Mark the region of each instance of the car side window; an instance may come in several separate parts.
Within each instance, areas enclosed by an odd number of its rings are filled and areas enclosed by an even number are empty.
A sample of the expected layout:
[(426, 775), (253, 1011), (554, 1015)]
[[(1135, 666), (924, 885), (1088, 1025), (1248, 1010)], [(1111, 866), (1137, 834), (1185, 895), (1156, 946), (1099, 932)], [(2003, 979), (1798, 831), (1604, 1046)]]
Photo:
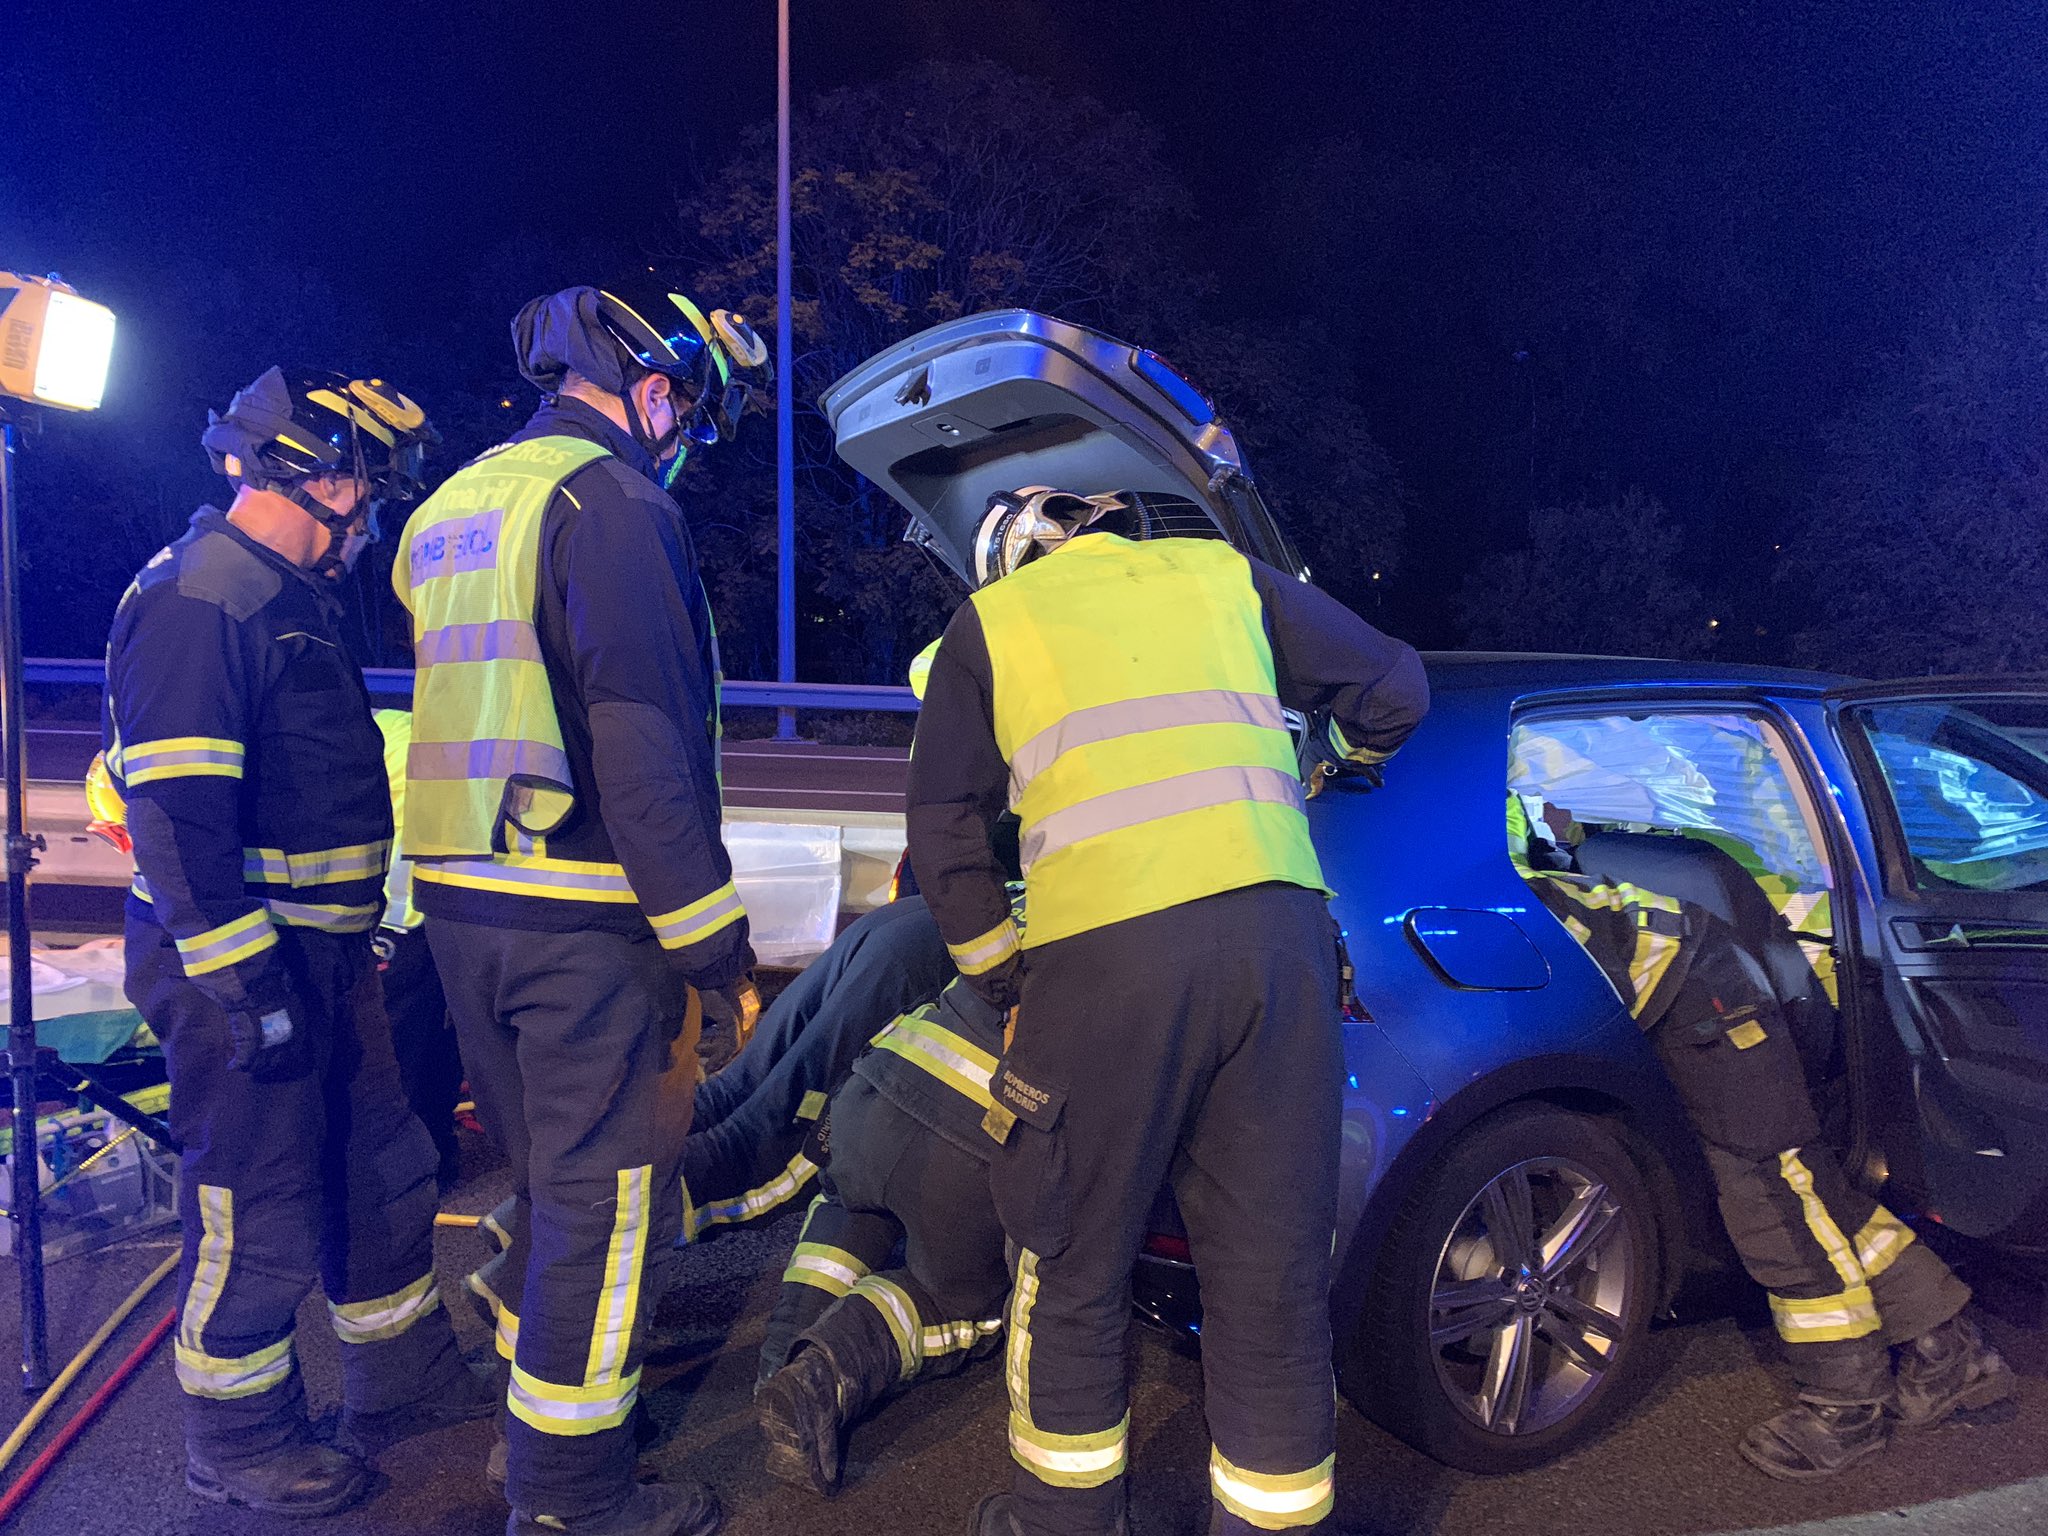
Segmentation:
[(1552, 870), (1628, 884), (1663, 897), (1696, 903), (1739, 926), (1754, 914), (1757, 889), (1797, 939), (1829, 993), (1833, 994), (1831, 880), (1812, 807), (1783, 736), (1764, 716), (1735, 711), (1675, 710), (1527, 717), (1512, 729), (1508, 781), (1510, 852), (1525, 873)]

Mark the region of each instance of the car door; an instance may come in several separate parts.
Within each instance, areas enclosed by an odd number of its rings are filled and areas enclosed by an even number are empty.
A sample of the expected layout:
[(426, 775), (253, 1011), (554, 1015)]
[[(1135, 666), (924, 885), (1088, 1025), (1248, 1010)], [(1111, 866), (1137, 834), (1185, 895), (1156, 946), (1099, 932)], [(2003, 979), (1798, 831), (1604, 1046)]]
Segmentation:
[(1876, 921), (1860, 936), (1861, 967), (1883, 1001), (1865, 1076), (1871, 1111), (1865, 1120), (1900, 1199), (1964, 1233), (2028, 1247), (2048, 1239), (2048, 684), (1916, 680), (1840, 690), (1829, 697), (1834, 727), (1855, 774), (1878, 866), (1871, 881)]

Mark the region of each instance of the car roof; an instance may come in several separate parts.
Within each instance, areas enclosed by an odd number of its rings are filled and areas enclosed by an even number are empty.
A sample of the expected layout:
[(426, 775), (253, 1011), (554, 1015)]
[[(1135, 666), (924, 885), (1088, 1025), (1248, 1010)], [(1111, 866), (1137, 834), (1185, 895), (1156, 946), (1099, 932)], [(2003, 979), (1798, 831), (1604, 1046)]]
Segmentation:
[(1439, 691), (1474, 689), (1524, 691), (1561, 691), (1582, 688), (1718, 684), (1812, 695), (1857, 681), (1849, 676), (1818, 671), (1739, 664), (1566, 654), (1470, 651), (1430, 651), (1422, 653), (1432, 688)]

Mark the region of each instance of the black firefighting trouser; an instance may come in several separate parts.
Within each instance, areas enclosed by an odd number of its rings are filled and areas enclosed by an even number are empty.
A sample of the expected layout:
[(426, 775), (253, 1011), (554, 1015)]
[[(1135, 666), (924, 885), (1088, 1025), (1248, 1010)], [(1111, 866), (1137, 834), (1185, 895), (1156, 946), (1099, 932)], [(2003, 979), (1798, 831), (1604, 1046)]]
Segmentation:
[(446, 998), (422, 927), (378, 930), (379, 951), (385, 954), (380, 970), (385, 1008), (389, 1017), (400, 1078), (409, 1104), (430, 1133), (436, 1149), (439, 1181), (443, 1188), (452, 1185), (460, 1169), (454, 1118), (463, 1072)]
[(816, 1169), (802, 1151), (808, 1132), (870, 1038), (897, 1016), (936, 996), (955, 973), (938, 929), (922, 898), (903, 898), (865, 915), (782, 993), (764, 1015), (751, 1041), (730, 1064), (698, 1087), (692, 1131), (684, 1152), (685, 1240), (692, 1240), (708, 1229), (756, 1220), (781, 1208), (807, 1188)]
[(1128, 1403), (1124, 1364), (1132, 1269), (1156, 1192), (1169, 1180), (1185, 1222), (1203, 1295), (1205, 1407), (1211, 1434), (1212, 1532), (1310, 1528), (1329, 1514), (1334, 1490), (1334, 1400), (1328, 1296), (1340, 1137), (1341, 1044), (1334, 929), (1321, 895), (1298, 887), (1271, 884), (1210, 897), (1027, 950), (1015, 1037), (997, 1075), (997, 1103), (1019, 1116), (991, 1166), (992, 1195), (1018, 1256), (1006, 1341), (1015, 1514), (1028, 1536), (1124, 1530)]
[[(922, 1375), (947, 1374), (993, 1350), (1010, 1281), (1003, 1234), (990, 1196), (987, 1165), (910, 1115), (856, 1075), (831, 1100), (831, 1160), (791, 1258), (763, 1346), (758, 1381), (783, 1367), (800, 1341), (825, 1344), (841, 1370), (842, 1417), (849, 1421), (893, 1389)], [(900, 1242), (903, 1262), (891, 1265)]]
[(481, 1122), (510, 1162), (515, 1200), (496, 1302), (498, 1352), (512, 1362), (506, 1420), (509, 1500), (527, 1515), (569, 1519), (610, 1513), (629, 1497), (635, 1459), (633, 1432), (646, 1316), (661, 1290), (657, 1271), (680, 1226), (680, 1154), (691, 1116), (698, 1017), (685, 985), (658, 942), (596, 931), (553, 933), (500, 929), (429, 916), (426, 930), (448, 997)]
[(1880, 1401), (1891, 1392), (1888, 1346), (1906, 1342), (1950, 1319), (1970, 1300), (1968, 1286), (1872, 1196), (1850, 1184), (1832, 1150), (1820, 1144), (1820, 1128), (1795, 1042), (1773, 1006), (1728, 1008), (1740, 985), (1703, 956), (1653, 1035), (1655, 1047), (1703, 1144), (1728, 1233), (1749, 1275), (1768, 1292), (1773, 1319), (1800, 1393), (1818, 1400), (1851, 1403)]
[(302, 1058), (254, 1073), (231, 1069), (226, 1015), (186, 977), (171, 938), (158, 924), (130, 916), (126, 932), (126, 993), (161, 1040), (171, 1080), (171, 1130), (181, 1140), (182, 1298), (175, 1353), (190, 1449), (214, 1466), (255, 1463), (309, 1434), (293, 1343), (295, 1313), (318, 1274), (342, 1348), (344, 1401), (355, 1412), (381, 1412), (438, 1392), (466, 1369), (433, 1278), (434, 1159), (429, 1137), (403, 1098), (368, 938), (280, 928), (279, 955), (292, 983), (291, 1014)]

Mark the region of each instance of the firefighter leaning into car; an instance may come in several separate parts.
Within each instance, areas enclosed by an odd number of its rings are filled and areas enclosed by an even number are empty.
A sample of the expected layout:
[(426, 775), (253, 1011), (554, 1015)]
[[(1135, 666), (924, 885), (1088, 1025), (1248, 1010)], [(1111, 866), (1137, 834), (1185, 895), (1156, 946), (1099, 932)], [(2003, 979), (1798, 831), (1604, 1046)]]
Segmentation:
[[(1334, 1491), (1334, 1408), (1328, 1303), (1341, 1087), (1336, 942), (1283, 707), (1332, 712), (1331, 747), (1358, 766), (1383, 762), (1417, 726), (1428, 704), (1419, 658), (1307, 584), (1204, 539), (1133, 540), (1111, 529), (1129, 514), (1125, 497), (1032, 490), (994, 497), (973, 547), (977, 591), (955, 612), (933, 661), (911, 763), (907, 814), (911, 862), (961, 972), (994, 1009), (1020, 1008), (993, 1090), (991, 1192), (1018, 1259), (1006, 1325), (1013, 1491), (984, 1499), (975, 1521), (986, 1534), (1124, 1531), (1127, 1400), (1123, 1365), (1130, 1276), (1153, 1197), (1169, 1179), (1187, 1223), (1205, 1300), (1204, 1356), (1216, 1530), (1312, 1527), (1329, 1513)], [(989, 838), (1007, 802), (1020, 817), (1030, 928), (1019, 936)]]
[[(988, 1165), (997, 1148), (983, 1126), (994, 1105), (989, 1086), (1003, 1046), (1005, 1017), (963, 980), (955, 980), (934, 1000), (891, 1021), (857, 1060), (819, 1125), (824, 1187), (808, 1213), (763, 1341), (756, 1402), (771, 1474), (828, 1495), (839, 1487), (845, 1432), (886, 1395), (922, 1376), (949, 1373), (995, 1350), (1010, 1282), (1004, 1232), (989, 1194)], [(900, 1243), (902, 1263), (890, 1263)]]
[(569, 289), (528, 303), (512, 326), (519, 368), (546, 396), (524, 429), (452, 476), (412, 519), (392, 579), (413, 620), (416, 685), (403, 844), (482, 1123), (510, 1160), (515, 1194), (497, 1345), (512, 1364), (505, 1425), (509, 1532), (707, 1533), (720, 1523), (716, 1498), (698, 1485), (636, 1486), (634, 1421), (644, 1334), (643, 1271), (672, 1245), (681, 1217), (679, 1162), (695, 1085), (697, 1010), (735, 1023), (751, 995), (748, 925), (721, 839), (716, 639), (689, 532), (666, 488), (689, 446), (731, 432), (746, 395), (729, 371), (765, 362), (765, 349), (741, 320), (711, 317), (652, 279), (634, 290)]
[(1727, 1231), (1747, 1271), (1765, 1291), (1797, 1390), (1797, 1402), (1745, 1433), (1739, 1452), (1763, 1473), (1788, 1481), (1829, 1476), (1884, 1450), (1893, 1428), (1930, 1429), (1960, 1412), (1989, 1409), (2015, 1394), (2014, 1374), (1962, 1313), (1971, 1292), (1903, 1223), (1848, 1179), (1823, 1137), (1798, 1050), (1766, 973), (1731, 925), (1701, 907), (1624, 882), (1603, 882), (1575, 870), (1569, 853), (1574, 825), (1560, 808), (1545, 806), (1533, 824), (1518, 797), (1509, 797), (1510, 849), (1532, 890), (1598, 962), (1653, 1043), (1704, 1149)]
[[(106, 757), (138, 867), (126, 921), (127, 993), (162, 1042), (171, 1084), (171, 1126), (182, 1144), (183, 1289), (174, 1365), (184, 1395), (188, 1486), (202, 1497), (281, 1515), (329, 1514), (360, 1498), (371, 1482), (366, 1458), (401, 1435), (489, 1414), (496, 1394), (461, 1358), (433, 1276), (434, 1152), (401, 1090), (371, 950), (393, 830), (378, 736), (362, 679), (340, 640), (338, 585), (373, 530), (378, 499), (415, 494), (421, 453), (435, 437), (419, 407), (385, 382), (270, 369), (210, 420), (203, 446), (236, 489), (228, 512), (208, 507), (135, 578), (116, 611), (107, 657)], [(344, 1436), (325, 1444), (311, 1432), (294, 1351), (294, 1317), (317, 1272), (342, 1349)]]

